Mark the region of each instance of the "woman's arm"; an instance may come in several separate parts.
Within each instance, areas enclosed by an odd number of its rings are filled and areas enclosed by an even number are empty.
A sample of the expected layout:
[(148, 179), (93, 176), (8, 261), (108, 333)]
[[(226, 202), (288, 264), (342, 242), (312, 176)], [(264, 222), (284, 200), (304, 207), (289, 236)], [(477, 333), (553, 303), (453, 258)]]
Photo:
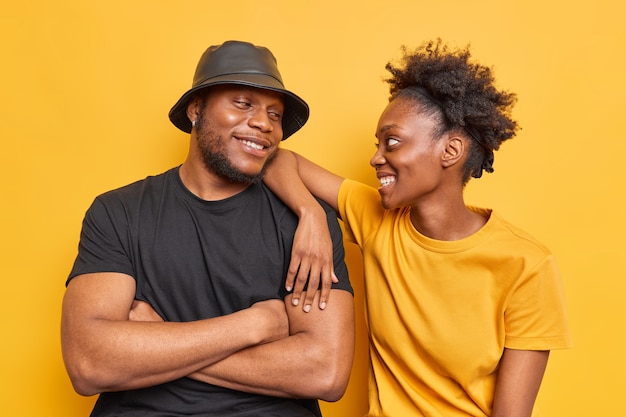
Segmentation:
[[(281, 149), (268, 168), (264, 178), (265, 184), (288, 206), (299, 216), (299, 224), (295, 234), (291, 260), (285, 285), (288, 290), (294, 288), (292, 302), (295, 306), (299, 303), (305, 284), (309, 281), (309, 288), (317, 288), (320, 278), (322, 282), (319, 303), (321, 309), (325, 308), (329, 298), (332, 282), (336, 282), (333, 267), (332, 244), (328, 231), (326, 213), (313, 196), (320, 198), (337, 211), (338, 205), (338, 192), (343, 179), (304, 158), (289, 151)], [(302, 309), (308, 313), (313, 302), (314, 291), (307, 291)]]
[(530, 417), (546, 367), (549, 355), (549, 351), (514, 350), (505, 348), (500, 364), (496, 385), (493, 413), (492, 417)]

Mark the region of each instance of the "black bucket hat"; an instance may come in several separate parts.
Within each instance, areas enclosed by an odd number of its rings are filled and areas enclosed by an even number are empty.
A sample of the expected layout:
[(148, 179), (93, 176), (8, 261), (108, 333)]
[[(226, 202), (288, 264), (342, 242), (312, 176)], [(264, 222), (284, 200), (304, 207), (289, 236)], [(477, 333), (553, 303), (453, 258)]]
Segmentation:
[(282, 124), (283, 130), (283, 140), (288, 138), (305, 124), (309, 116), (309, 108), (305, 101), (292, 92), (285, 89), (275, 58), (269, 49), (246, 42), (234, 41), (226, 41), (222, 45), (210, 46), (201, 57), (197, 66), (191, 89), (186, 92), (182, 96), (169, 112), (169, 118), (176, 127), (185, 132), (190, 133), (193, 127), (186, 112), (190, 100), (197, 91), (217, 84), (232, 84), (243, 85), (275, 91), (283, 93), (285, 108)]

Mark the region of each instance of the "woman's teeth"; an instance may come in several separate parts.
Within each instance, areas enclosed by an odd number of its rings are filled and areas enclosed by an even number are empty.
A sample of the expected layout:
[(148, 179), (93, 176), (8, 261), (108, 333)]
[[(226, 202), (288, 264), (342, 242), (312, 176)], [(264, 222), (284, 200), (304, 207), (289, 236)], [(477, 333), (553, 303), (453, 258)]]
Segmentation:
[(395, 182), (395, 177), (389, 176), (387, 177), (385, 177), (379, 178), (379, 181), (382, 187), (388, 186), (389, 185)]

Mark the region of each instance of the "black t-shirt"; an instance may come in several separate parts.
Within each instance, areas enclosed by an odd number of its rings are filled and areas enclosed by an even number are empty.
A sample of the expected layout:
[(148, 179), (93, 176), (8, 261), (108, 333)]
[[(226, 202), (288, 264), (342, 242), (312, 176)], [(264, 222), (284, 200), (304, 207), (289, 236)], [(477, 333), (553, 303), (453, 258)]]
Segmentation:
[[(137, 283), (136, 298), (148, 302), (166, 321), (185, 322), (225, 315), (248, 307), (260, 300), (283, 299), (287, 294), (284, 288), (294, 234), (298, 219), (264, 184), (251, 185), (241, 193), (220, 201), (203, 201), (186, 189), (179, 176), (177, 167), (157, 176), (153, 176), (97, 197), (87, 212), (83, 224), (77, 258), (68, 280), (79, 275), (98, 272), (120, 272), (134, 277)], [(320, 415), (316, 400), (290, 400), (244, 393), (184, 378), (146, 389), (101, 394), (91, 416), (146, 416), (213, 415), (238, 417), (249, 416), (301, 416)], [(341, 231), (332, 208), (324, 204), (334, 246), (335, 272), (340, 282), (332, 287), (352, 292), (345, 263)]]

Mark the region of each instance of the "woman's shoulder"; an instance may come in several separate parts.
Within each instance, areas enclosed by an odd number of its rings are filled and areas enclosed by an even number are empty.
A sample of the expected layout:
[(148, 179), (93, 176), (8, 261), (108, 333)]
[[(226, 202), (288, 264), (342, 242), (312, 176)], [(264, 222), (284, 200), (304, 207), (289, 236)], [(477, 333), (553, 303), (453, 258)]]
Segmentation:
[(540, 240), (523, 228), (518, 226), (507, 220), (495, 211), (491, 211), (490, 220), (493, 224), (498, 237), (502, 240), (502, 243), (508, 242), (508, 244), (525, 250), (530, 253), (535, 253), (540, 256), (546, 256), (551, 254), (551, 250)]

